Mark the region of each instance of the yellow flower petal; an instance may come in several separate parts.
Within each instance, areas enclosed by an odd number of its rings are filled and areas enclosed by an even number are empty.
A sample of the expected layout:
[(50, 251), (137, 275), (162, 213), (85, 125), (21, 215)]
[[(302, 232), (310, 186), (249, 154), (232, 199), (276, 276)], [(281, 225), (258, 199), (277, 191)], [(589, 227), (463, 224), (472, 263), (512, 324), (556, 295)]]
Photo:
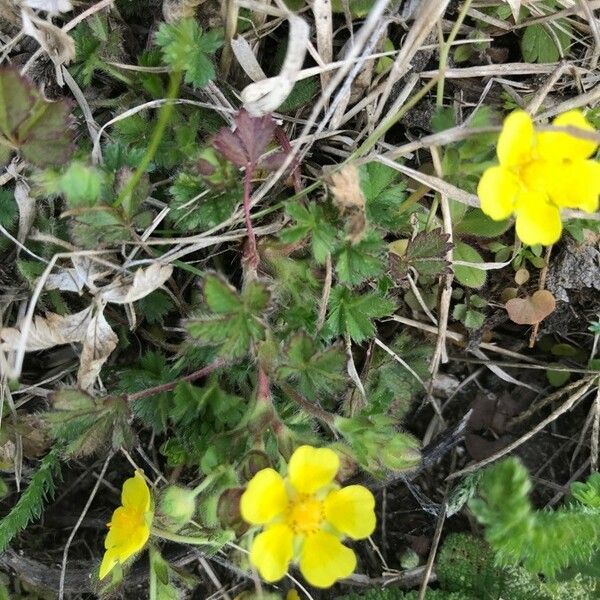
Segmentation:
[(278, 524), (270, 527), (256, 537), (253, 542), (250, 553), (250, 561), (257, 569), (264, 580), (268, 582), (272, 582), (280, 580), (286, 573), (290, 562), (293, 556), (293, 533), (287, 525), (283, 524)]
[(517, 235), (522, 242), (528, 245), (533, 245), (537, 244), (548, 245), (555, 243), (561, 236), (562, 226), (559, 209), (548, 202), (545, 195), (539, 192), (529, 191), (522, 191), (517, 199), (515, 211), (516, 217), (516, 229)]
[(339, 457), (333, 450), (326, 448), (316, 448), (306, 445), (296, 449), (289, 462), (288, 472), (289, 478), (294, 488), (300, 493), (307, 494), (311, 494), (326, 485), (332, 482), (339, 468)]
[[(591, 156), (595, 151), (598, 145), (597, 143), (591, 140), (587, 140), (564, 132), (543, 132), (538, 135), (537, 144), (539, 154), (546, 159), (555, 161), (568, 160), (585, 159)], [(564, 127), (571, 126), (585, 131), (594, 132), (594, 128), (579, 110), (571, 110), (559, 116), (554, 119), (552, 125), (559, 127)]]
[(560, 169), (554, 169), (552, 173), (548, 173), (548, 191), (553, 202), (561, 207), (576, 208), (592, 213), (598, 209), (598, 197), (600, 193), (600, 163), (593, 160), (579, 160), (565, 165)]
[(374, 510), (375, 504), (374, 496), (365, 486), (353, 485), (329, 493), (324, 502), (325, 519), (332, 524), (336, 529), (354, 539), (364, 539), (373, 533), (376, 523), (376, 518)]
[(311, 585), (321, 588), (331, 587), (338, 580), (350, 576), (356, 567), (356, 556), (351, 549), (343, 545), (337, 537), (329, 533), (321, 531), (305, 539), (300, 559), (300, 569), (304, 577)]
[(258, 472), (249, 482), (246, 489), (241, 498), (240, 505), (241, 515), (246, 522), (256, 525), (267, 523), (284, 511), (288, 503), (288, 497), (283, 479), (273, 468), (266, 468)]
[(509, 170), (500, 166), (488, 168), (483, 174), (478, 185), (477, 191), (480, 201), (482, 211), (491, 218), (498, 221), (506, 219), (512, 212), (514, 207), (514, 203), (519, 190), (519, 182), (516, 176), (512, 174)]
[(521, 110), (516, 110), (509, 115), (504, 121), (502, 130), (497, 143), (497, 154), (501, 165), (507, 167), (522, 165), (530, 160), (534, 141), (534, 128), (531, 118), (528, 113)]
[(105, 578), (112, 570), (117, 564), (118, 560), (116, 553), (112, 550), (105, 551), (105, 553), (99, 569), (99, 579), (101, 580)]
[(124, 507), (143, 513), (148, 512), (151, 506), (151, 499), (149, 489), (142, 474), (136, 470), (134, 477), (126, 480), (123, 485), (122, 491), (121, 502)]

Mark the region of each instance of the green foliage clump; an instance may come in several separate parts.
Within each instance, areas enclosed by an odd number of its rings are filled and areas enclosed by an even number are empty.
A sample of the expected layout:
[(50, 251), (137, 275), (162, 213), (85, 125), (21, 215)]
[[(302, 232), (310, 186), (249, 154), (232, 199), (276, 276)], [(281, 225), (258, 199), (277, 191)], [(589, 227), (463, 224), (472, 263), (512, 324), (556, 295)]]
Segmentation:
[(0, 552), (4, 551), (13, 538), (27, 527), (30, 523), (41, 515), (45, 503), (55, 495), (56, 481), (60, 475), (60, 461), (58, 449), (54, 449), (43, 458), (38, 468), (32, 477), (26, 490), (22, 492), (17, 502), (7, 515), (0, 520)]
[(587, 564), (600, 546), (600, 509), (585, 503), (586, 497), (596, 498), (591, 491), (596, 481), (592, 481), (586, 493), (580, 486), (576, 492), (575, 501), (568, 505), (552, 511), (538, 511), (533, 509), (529, 497), (531, 485), (526, 469), (516, 458), (509, 458), (487, 470), (481, 480), (478, 497), (471, 500), (469, 506), (486, 529), (486, 538), (496, 553), (499, 564), (507, 566), (522, 564), (531, 572), (541, 572), (549, 576), (555, 576), (568, 566)]

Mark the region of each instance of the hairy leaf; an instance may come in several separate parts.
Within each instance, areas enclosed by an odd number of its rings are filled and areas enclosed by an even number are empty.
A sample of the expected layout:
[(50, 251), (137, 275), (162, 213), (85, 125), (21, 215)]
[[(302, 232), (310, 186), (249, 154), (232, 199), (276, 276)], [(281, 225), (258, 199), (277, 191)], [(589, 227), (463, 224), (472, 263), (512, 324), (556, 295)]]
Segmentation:
[(283, 378), (290, 379), (295, 382), (299, 391), (309, 399), (316, 399), (320, 394), (329, 393), (338, 389), (345, 383), (344, 367), (346, 360), (343, 351), (336, 347), (330, 347), (323, 351), (319, 351), (314, 341), (304, 334), (297, 334), (290, 342), (283, 365), (278, 369), (278, 375)]
[(445, 258), (451, 246), (448, 234), (444, 234), (440, 228), (428, 232), (424, 231), (419, 233), (405, 245), (395, 242), (391, 244), (390, 262), (392, 275), (398, 282), (407, 277), (410, 267), (414, 268), (421, 276), (430, 277), (448, 272), (451, 263)]
[(4, 69), (0, 71), (0, 166), (6, 164), (15, 150), (19, 151), (26, 160), (39, 167), (44, 167), (65, 163), (73, 153), (70, 113), (70, 106), (66, 101), (47, 102), (36, 88), (14, 70)]
[(329, 335), (343, 335), (348, 334), (355, 342), (359, 343), (375, 335), (375, 328), (372, 319), (389, 315), (394, 311), (395, 306), (393, 301), (375, 292), (371, 292), (364, 294), (357, 294), (343, 286), (337, 286), (332, 289), (329, 305), (329, 312), (326, 323)]
[(336, 229), (328, 222), (322, 207), (312, 201), (306, 206), (297, 202), (290, 202), (286, 204), (286, 213), (296, 221), (295, 225), (289, 226), (279, 235), (283, 243), (293, 244), (307, 237), (311, 236), (311, 247), (314, 258), (320, 264), (324, 263), (328, 254), (333, 250), (337, 234)]
[(275, 130), (275, 123), (270, 115), (265, 115), (261, 117), (253, 117), (244, 109), (240, 109), (235, 118), (235, 131), (226, 127), (222, 128), (213, 139), (213, 147), (232, 163), (239, 167), (249, 167), (254, 168), (258, 163), (260, 158), (273, 138)]
[(222, 44), (220, 34), (215, 29), (204, 33), (195, 18), (184, 18), (172, 23), (162, 23), (156, 35), (156, 42), (161, 47), (164, 61), (175, 70), (183, 70), (185, 74), (185, 82), (195, 87), (202, 87), (216, 76), (212, 60), (212, 56)]

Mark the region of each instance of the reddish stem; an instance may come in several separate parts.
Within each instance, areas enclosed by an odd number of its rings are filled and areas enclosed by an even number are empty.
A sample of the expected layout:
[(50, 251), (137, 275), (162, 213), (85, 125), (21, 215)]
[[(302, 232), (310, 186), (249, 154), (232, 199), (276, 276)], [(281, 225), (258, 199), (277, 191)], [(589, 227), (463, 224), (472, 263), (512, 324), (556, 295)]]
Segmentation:
[(259, 258), (257, 248), (256, 239), (252, 224), (250, 211), (251, 211), (250, 201), (252, 178), (255, 168), (252, 163), (247, 163), (244, 178), (244, 187), (243, 204), (245, 216), (245, 220), (248, 238), (249, 250), (249, 255), (248, 259), (250, 266), (253, 270), (257, 269), (259, 262)]
[(171, 391), (182, 381), (191, 382), (203, 378), (219, 368), (227, 364), (226, 360), (222, 358), (215, 359), (215, 361), (199, 370), (171, 382), (163, 384), (127, 395), (127, 401), (132, 402), (164, 392)]

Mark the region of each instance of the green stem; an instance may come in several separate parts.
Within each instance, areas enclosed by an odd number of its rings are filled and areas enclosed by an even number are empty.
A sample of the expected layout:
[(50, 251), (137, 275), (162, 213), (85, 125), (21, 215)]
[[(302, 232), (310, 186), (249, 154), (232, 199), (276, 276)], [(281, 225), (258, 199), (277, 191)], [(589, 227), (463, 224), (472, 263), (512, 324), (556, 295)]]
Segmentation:
[(152, 526), (151, 532), (153, 535), (165, 540), (183, 544), (196, 545), (203, 546), (201, 545), (219, 547), (223, 545), (222, 541), (214, 541), (204, 537), (195, 537), (183, 535), (167, 531)]
[(177, 97), (182, 79), (182, 71), (175, 71), (170, 74), (170, 80), (165, 103), (161, 107), (156, 125), (153, 131), (149, 145), (136, 170), (118, 196), (114, 204), (116, 206), (122, 206), (131, 195), (143, 176), (146, 170), (156, 154), (174, 110), (174, 104), (172, 101)]
[(149, 600), (158, 600), (157, 580), (157, 576), (154, 567), (154, 559), (156, 551), (153, 547), (149, 547)]
[(470, 7), (472, 0), (465, 0), (452, 29), (445, 43), (440, 46), (439, 75), (436, 97), (436, 104), (438, 107), (442, 107), (443, 103), (445, 79), (445, 72), (451, 46), (457, 35)]

